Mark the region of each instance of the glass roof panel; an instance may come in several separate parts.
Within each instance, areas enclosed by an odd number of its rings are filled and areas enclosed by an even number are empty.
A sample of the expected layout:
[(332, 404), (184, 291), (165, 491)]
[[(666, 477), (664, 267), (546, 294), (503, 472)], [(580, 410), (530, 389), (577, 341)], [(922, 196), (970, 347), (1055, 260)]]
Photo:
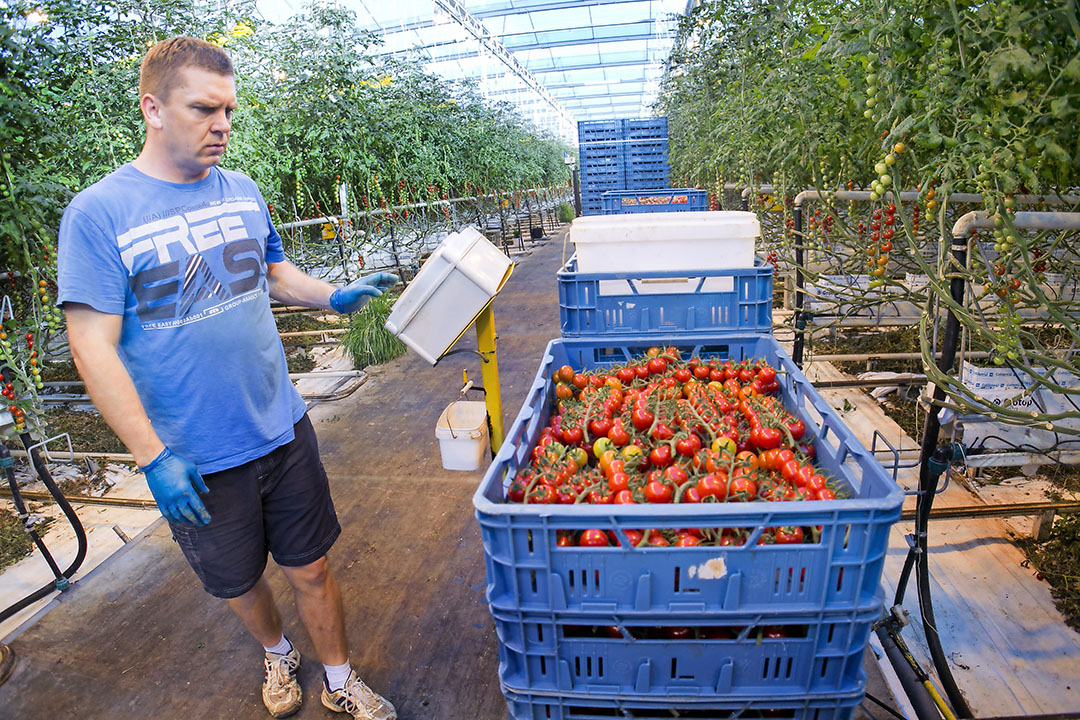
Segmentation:
[[(495, 99), (511, 100), (527, 116), (571, 143), (576, 142), (576, 120), (648, 116), (665, 61), (673, 45), (677, 17), (687, 9), (687, 0), (393, 0), (338, 0), (356, 15), (358, 25), (382, 36), (381, 53), (411, 55), (425, 62), (429, 70), (453, 80), (475, 79), (481, 92)], [(302, 5), (302, 0), (255, 0), (264, 17), (273, 22), (284, 21)]]

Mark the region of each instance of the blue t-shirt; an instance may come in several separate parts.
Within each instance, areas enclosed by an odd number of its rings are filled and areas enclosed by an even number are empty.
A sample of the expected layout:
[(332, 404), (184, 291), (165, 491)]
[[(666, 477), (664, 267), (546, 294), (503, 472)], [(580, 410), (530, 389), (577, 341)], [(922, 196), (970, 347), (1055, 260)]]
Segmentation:
[(293, 439), (293, 425), (303, 416), (306, 406), (289, 379), (284, 351), (270, 307), (266, 264), (285, 261), (282, 244), (257, 185), (243, 174), (212, 167), (207, 178), (190, 184), (169, 183), (148, 176), (127, 164), (77, 195), (66, 210), (60, 225), (58, 259), (59, 302), (84, 303), (103, 313), (124, 315), (119, 351), (157, 435), (176, 453), (194, 461), (202, 474), (231, 468), (260, 457)]

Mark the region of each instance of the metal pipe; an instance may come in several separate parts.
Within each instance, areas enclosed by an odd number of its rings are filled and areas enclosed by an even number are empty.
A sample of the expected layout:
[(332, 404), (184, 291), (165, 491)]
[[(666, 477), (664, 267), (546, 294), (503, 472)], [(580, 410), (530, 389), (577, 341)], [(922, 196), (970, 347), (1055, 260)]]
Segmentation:
[(284, 332), (278, 333), (281, 338), (293, 337), (311, 336), (318, 335), (331, 334), (335, 335), (345, 333), (349, 330), (346, 328), (332, 328), (324, 330), (296, 331)]
[(923, 374), (910, 378), (851, 380), (828, 380), (812, 381), (813, 386), (817, 389), (863, 388), (887, 386), (920, 386), (926, 384), (926, 378)]
[[(967, 518), (1037, 516), (1051, 511), (1057, 514), (1070, 514), (1080, 512), (1080, 502), (1051, 502), (1013, 503), (998, 505), (986, 505), (947, 507), (933, 509), (930, 515), (930, 520), (937, 520)], [(916, 509), (902, 510), (900, 521), (911, 521), (916, 519)]]
[[(775, 191), (772, 185), (762, 185), (756, 188), (756, 191), (763, 194), (771, 194)], [(749, 196), (755, 191), (755, 188), (751, 186), (747, 186), (743, 190), (741, 195), (744, 202), (748, 200)]]
[[(99, 505), (117, 507), (128, 507), (157, 510), (156, 502), (151, 500), (132, 498), (120, 498), (98, 497), (79, 495), (70, 495), (66, 497), (69, 502), (80, 504)], [(49, 493), (20, 491), (20, 495), (28, 500), (47, 502), (56, 500)], [(5, 489), (0, 489), (0, 497), (12, 497), (11, 492)]]
[[(1024, 229), (1059, 230), (1080, 229), (1080, 212), (1032, 212), (1025, 211), (1014, 213), (1013, 227)], [(994, 216), (988, 214), (984, 211), (972, 211), (960, 217), (953, 226), (952, 234), (954, 238), (965, 238), (973, 228), (994, 228)]]
[[(840, 362), (853, 362), (873, 359), (880, 360), (917, 360), (923, 357), (921, 353), (870, 353), (866, 354), (848, 354), (816, 355), (812, 356), (815, 361)], [(976, 358), (986, 358), (990, 356), (990, 351), (975, 351), (965, 353), (965, 357)], [(942, 353), (937, 353), (938, 358), (942, 358)]]

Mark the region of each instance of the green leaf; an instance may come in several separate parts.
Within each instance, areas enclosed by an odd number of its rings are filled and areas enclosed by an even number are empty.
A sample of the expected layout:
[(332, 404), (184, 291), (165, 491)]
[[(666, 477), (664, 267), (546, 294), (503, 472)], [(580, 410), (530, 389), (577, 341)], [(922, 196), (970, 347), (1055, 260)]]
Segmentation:
[(1051, 112), (1054, 117), (1060, 119), (1065, 119), (1070, 116), (1069, 97), (1060, 97), (1055, 99), (1051, 103)]
[(1013, 106), (1016, 106), (1024, 102), (1028, 96), (1028, 92), (1025, 90), (1014, 90), (1006, 97), (1006, 103)]

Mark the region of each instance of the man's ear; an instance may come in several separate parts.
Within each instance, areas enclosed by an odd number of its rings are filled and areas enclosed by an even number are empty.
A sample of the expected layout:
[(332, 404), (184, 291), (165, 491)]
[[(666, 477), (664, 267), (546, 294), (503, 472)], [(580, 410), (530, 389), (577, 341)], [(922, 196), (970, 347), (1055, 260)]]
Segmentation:
[(153, 94), (147, 93), (140, 98), (140, 107), (146, 123), (147, 127), (156, 130), (161, 130), (163, 125), (163, 121), (161, 116), (162, 104)]

